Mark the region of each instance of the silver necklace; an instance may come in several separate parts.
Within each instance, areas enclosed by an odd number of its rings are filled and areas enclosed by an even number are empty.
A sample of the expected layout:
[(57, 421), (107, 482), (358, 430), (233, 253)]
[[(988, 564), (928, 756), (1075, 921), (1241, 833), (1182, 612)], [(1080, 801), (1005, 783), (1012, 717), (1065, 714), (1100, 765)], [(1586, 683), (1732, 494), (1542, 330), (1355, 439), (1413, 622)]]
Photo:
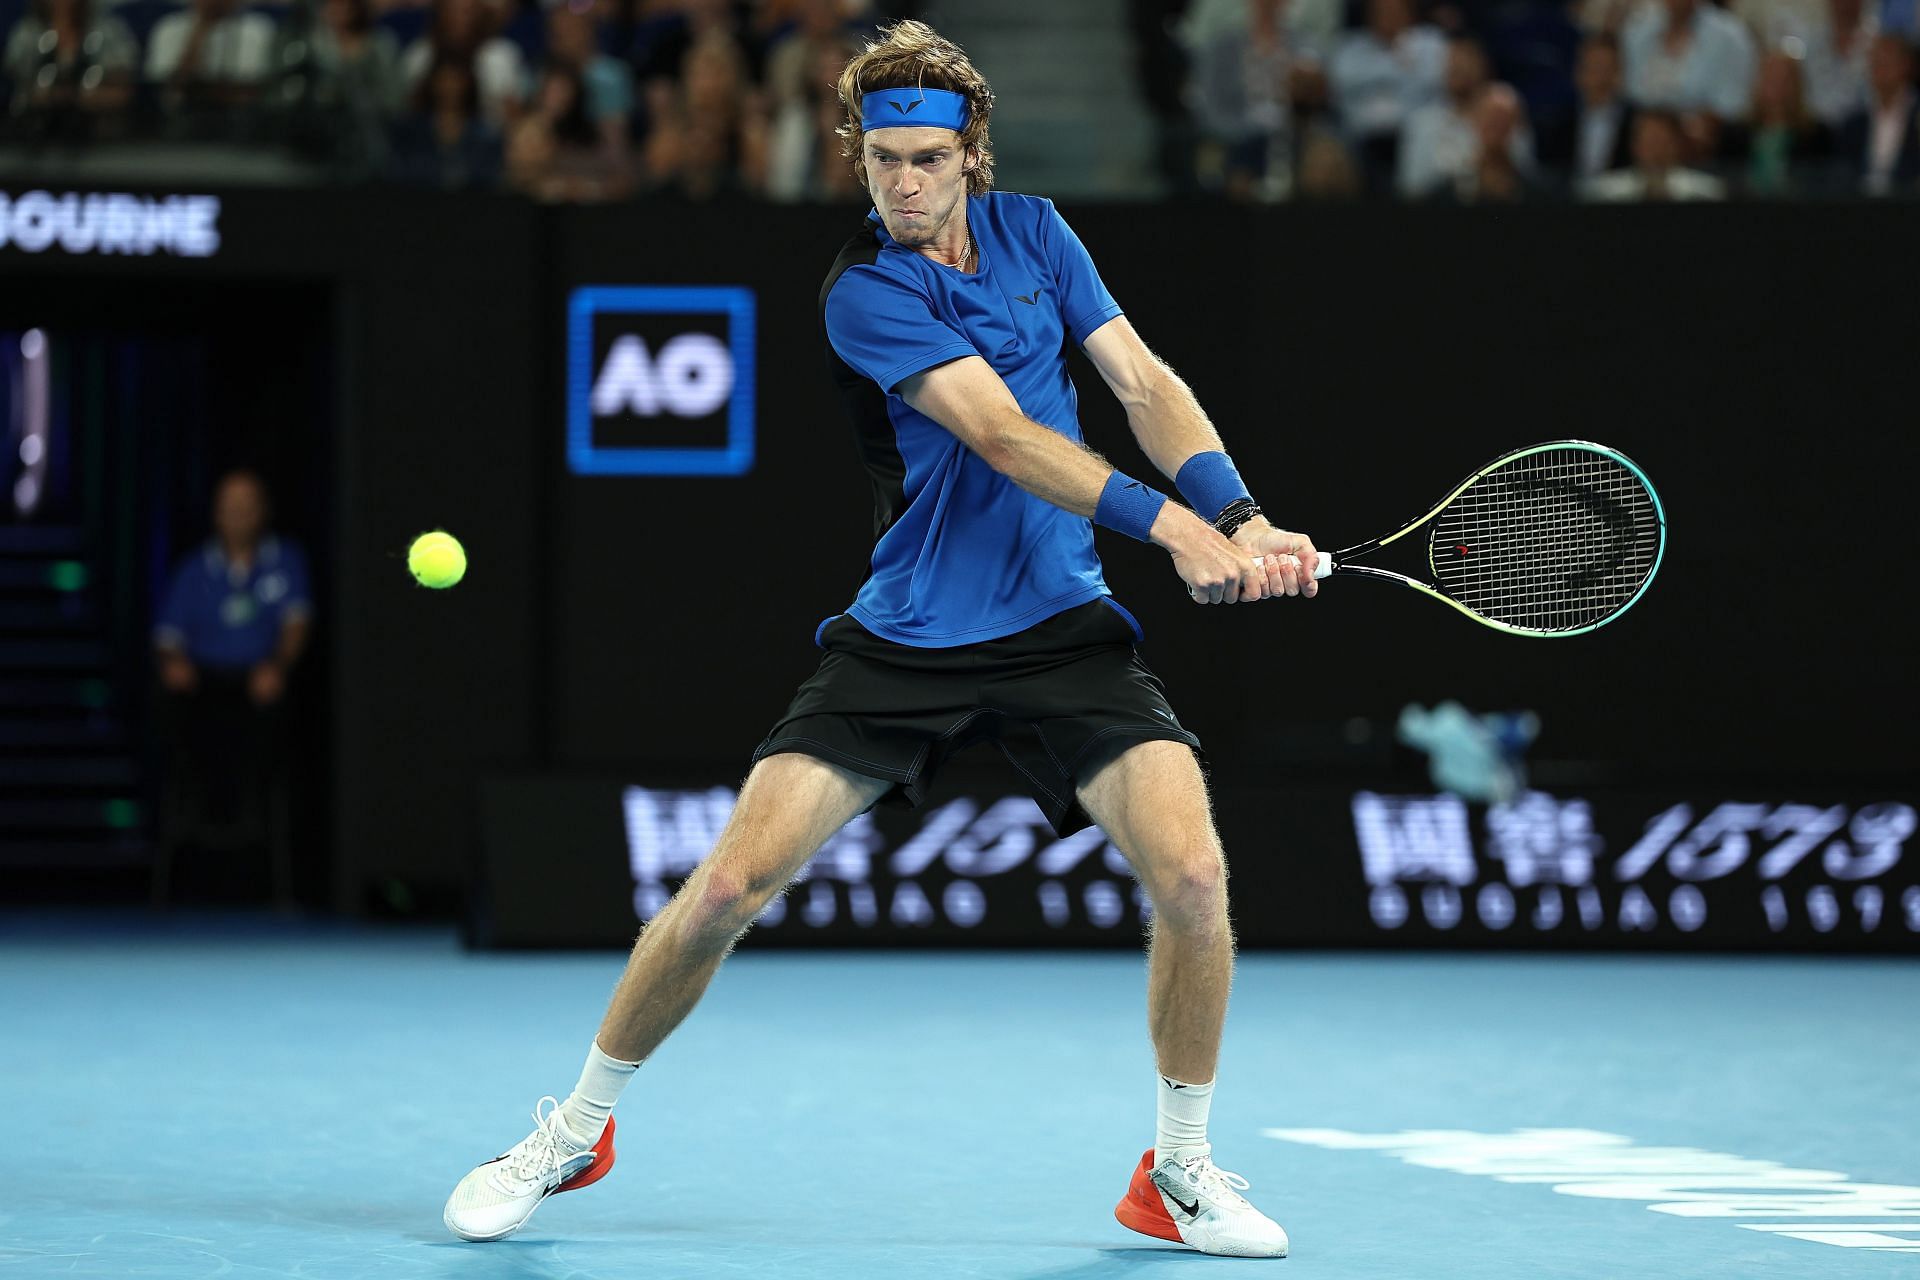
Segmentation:
[(965, 273), (967, 260), (973, 249), (971, 238), (970, 224), (964, 228), (966, 239), (962, 253), (955, 268)]

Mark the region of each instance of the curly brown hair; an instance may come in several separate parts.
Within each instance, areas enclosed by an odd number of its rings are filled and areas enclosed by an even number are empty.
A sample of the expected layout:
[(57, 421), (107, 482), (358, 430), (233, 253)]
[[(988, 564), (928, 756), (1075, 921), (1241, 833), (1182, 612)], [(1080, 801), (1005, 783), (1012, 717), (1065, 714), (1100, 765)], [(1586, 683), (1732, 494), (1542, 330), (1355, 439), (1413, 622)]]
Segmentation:
[(961, 93), (969, 102), (968, 122), (958, 136), (962, 146), (975, 154), (977, 165), (968, 175), (968, 195), (982, 195), (993, 187), (993, 157), (989, 136), (989, 119), (995, 97), (990, 87), (959, 46), (920, 21), (906, 20), (881, 28), (878, 40), (870, 42), (843, 69), (836, 90), (847, 119), (836, 131), (841, 140), (842, 155), (850, 161), (863, 189), (868, 183), (862, 143), (862, 94), (891, 88), (932, 88)]

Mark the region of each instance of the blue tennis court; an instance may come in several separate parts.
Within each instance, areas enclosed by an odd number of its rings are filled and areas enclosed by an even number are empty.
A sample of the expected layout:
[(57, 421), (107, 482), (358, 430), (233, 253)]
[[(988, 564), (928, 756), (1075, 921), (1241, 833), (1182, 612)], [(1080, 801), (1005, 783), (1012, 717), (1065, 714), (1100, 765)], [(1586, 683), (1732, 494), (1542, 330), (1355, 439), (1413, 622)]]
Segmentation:
[[(0, 1274), (23, 1276), (266, 1277), (1132, 1277), (1254, 1270), (1323, 1277), (1865, 1277), (1915, 1274), (1920, 1255), (1920, 971), (1900, 960), (1266, 953), (1243, 956), (1211, 1127), (1217, 1155), (1292, 1234), (1292, 1257), (1271, 1263), (1209, 1258), (1128, 1233), (1110, 1215), (1154, 1123), (1139, 960), (1128, 953), (748, 953), (731, 959), (698, 1016), (644, 1068), (619, 1109), (619, 1166), (601, 1186), (553, 1200), (510, 1242), (456, 1243), (439, 1222), (444, 1196), (465, 1170), (522, 1137), (539, 1091), (564, 1094), (621, 965), (616, 953), (471, 954), (447, 932), (285, 924), (242, 917), (11, 918), (0, 924), (0, 1061), (14, 1110), (0, 1223)], [(1725, 1217), (1648, 1210), (1652, 1202), (1745, 1210)]]

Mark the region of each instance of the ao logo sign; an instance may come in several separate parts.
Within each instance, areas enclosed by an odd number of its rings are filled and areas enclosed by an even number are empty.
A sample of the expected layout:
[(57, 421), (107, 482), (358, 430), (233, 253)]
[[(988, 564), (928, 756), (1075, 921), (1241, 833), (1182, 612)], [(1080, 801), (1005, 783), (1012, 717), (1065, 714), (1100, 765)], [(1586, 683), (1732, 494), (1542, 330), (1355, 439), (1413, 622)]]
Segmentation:
[(734, 384), (735, 368), (727, 347), (710, 335), (690, 332), (668, 340), (656, 359), (651, 359), (642, 337), (630, 333), (616, 339), (607, 359), (595, 377), (591, 397), (592, 413), (599, 418), (627, 412), (654, 417), (664, 412), (686, 418), (703, 418), (725, 404)]
[(732, 287), (595, 287), (576, 289), (569, 302), (568, 459), (573, 473), (593, 475), (740, 475), (753, 465), (755, 388), (754, 299), (749, 289)]

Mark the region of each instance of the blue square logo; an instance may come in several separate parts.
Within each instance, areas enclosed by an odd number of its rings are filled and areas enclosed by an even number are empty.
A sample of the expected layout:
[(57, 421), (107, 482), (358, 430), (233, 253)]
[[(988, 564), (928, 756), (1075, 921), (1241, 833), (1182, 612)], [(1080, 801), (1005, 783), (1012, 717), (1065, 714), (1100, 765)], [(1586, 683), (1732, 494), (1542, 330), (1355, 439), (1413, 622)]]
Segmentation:
[(738, 286), (586, 286), (572, 291), (568, 307), (567, 443), (570, 471), (583, 475), (741, 475), (751, 470), (754, 459), (755, 386), (754, 293)]

